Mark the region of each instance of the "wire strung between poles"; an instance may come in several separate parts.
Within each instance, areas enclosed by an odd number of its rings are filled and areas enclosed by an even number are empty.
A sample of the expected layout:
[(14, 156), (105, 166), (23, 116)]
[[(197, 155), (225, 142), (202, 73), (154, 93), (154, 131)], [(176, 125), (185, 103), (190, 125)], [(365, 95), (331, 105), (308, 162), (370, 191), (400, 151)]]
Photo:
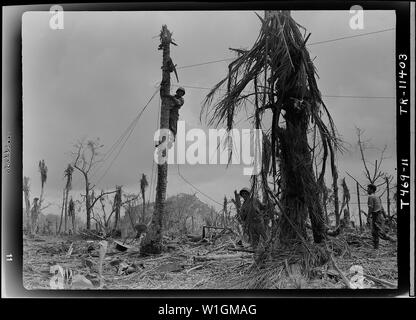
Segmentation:
[[(97, 184), (103, 179), (110, 169), (121, 152), (122, 150), (135, 128), (142, 115), (149, 105), (158, 91), (158, 87), (149, 100), (136, 117), (128, 127), (128, 128), (117, 141), (113, 146), (111, 151), (103, 162), (109, 159), (110, 155), (114, 152), (123, 140), (124, 138), (124, 141), (121, 146), (117, 153), (107, 168), (102, 176), (97, 180), (96, 184)], [(99, 170), (98, 168), (97, 171)]]

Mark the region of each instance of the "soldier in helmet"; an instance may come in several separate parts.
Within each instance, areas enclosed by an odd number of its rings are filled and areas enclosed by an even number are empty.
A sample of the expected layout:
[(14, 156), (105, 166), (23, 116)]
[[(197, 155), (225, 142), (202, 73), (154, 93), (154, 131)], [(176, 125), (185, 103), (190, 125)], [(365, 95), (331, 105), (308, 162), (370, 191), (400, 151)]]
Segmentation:
[(243, 223), (244, 231), (249, 236), (249, 240), (252, 246), (256, 248), (261, 238), (266, 239), (266, 232), (263, 214), (265, 207), (256, 197), (250, 195), (250, 190), (247, 188), (242, 188), (239, 193), (244, 200), (243, 204), (242, 204), (240, 213), (241, 219)]
[(185, 95), (185, 89), (181, 87), (179, 87), (176, 91), (176, 95), (167, 95), (162, 97), (168, 97), (170, 101), (169, 114), (169, 128), (173, 134), (175, 139), (176, 138), (177, 128), (177, 124), (179, 117), (179, 109), (183, 106), (184, 102), (183, 96)]

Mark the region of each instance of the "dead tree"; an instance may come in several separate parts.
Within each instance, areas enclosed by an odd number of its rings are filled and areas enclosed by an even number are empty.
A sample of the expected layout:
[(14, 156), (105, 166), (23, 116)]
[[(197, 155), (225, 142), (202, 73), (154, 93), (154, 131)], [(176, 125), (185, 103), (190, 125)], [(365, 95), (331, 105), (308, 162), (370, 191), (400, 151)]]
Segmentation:
[[(366, 150), (371, 147), (369, 141), (363, 140), (363, 135), (364, 131), (359, 128), (356, 128), (357, 138), (357, 145), (359, 150), (362, 163), (364, 168), (363, 175), (365, 179), (367, 184), (372, 184), (376, 186), (379, 191), (383, 185), (390, 183), (393, 179), (393, 177), (389, 175), (384, 171), (382, 169), (383, 160), (386, 160), (385, 153), (387, 146), (382, 149), (378, 158), (374, 160), (374, 164), (367, 159), (366, 154)], [(353, 176), (347, 172), (347, 173), (358, 185), (364, 192), (367, 192), (367, 188), (358, 182), (360, 181)], [(367, 214), (367, 225), (371, 224), (370, 223), (371, 216)], [(374, 169), (370, 171), (370, 164), (373, 165)], [(380, 193), (380, 198), (386, 190), (386, 189)]]
[(61, 211), (61, 216), (58, 233), (60, 233), (63, 219), (64, 221), (64, 233), (68, 232), (67, 231), (68, 215), (68, 200), (69, 192), (72, 187), (72, 178), (73, 170), (74, 170), (70, 163), (68, 166), (65, 170), (64, 173), (64, 177), (66, 178), (66, 182), (63, 193), (63, 203)]
[(223, 219), (222, 217), (223, 223), (223, 227), (227, 227), (228, 225), (228, 211), (227, 207), (228, 201), (226, 196), (224, 197), (223, 206)]
[(75, 204), (72, 198), (72, 196), (69, 202), (68, 209), (68, 216), (71, 217), (72, 228), (72, 232), (75, 233), (76, 231), (76, 227), (75, 222), (76, 224), (75, 213)]
[(387, 215), (390, 219), (391, 214), (390, 216), (390, 208), (391, 204), (390, 199), (390, 177), (386, 176), (385, 179), (386, 184), (387, 198)]
[(91, 211), (95, 202), (99, 199), (92, 200), (93, 191), (95, 187), (94, 185), (91, 185), (90, 176), (91, 172), (95, 166), (101, 160), (98, 160), (99, 156), (99, 150), (104, 146), (100, 144), (98, 137), (96, 140), (80, 141), (75, 145), (75, 150), (72, 154), (75, 159), (73, 165), (73, 167), (79, 171), (82, 175), (84, 179), (85, 185), (85, 205), (87, 222), (86, 223), (87, 230), (91, 230)]
[[(251, 115), (255, 122), (255, 128), (263, 129), (263, 135), (270, 143), (270, 149), (264, 150), (262, 170), (258, 178), (253, 176), (253, 194), (257, 186), (266, 196), (266, 202), (271, 201), (278, 206), (282, 214), (282, 220), (279, 224), (281, 242), (303, 241), (306, 237), (306, 218), (310, 217), (315, 243), (322, 242), (326, 235), (324, 211), (320, 200), (321, 188), (328, 157), (330, 161), (335, 195), (337, 194), (337, 170), (335, 164), (335, 153), (339, 147), (339, 141), (336, 134), (335, 126), (329, 112), (324, 103), (315, 78), (315, 69), (306, 47), (309, 36), (303, 37), (298, 26), (288, 11), (266, 11), (265, 19), (260, 17), (262, 26), (259, 36), (252, 48), (246, 51), (233, 61), (228, 68), (228, 75), (215, 86), (207, 96), (203, 110), (209, 115), (209, 124), (226, 126), (227, 130), (232, 130), (236, 116), (250, 98), (254, 98), (254, 106)], [(322, 160), (319, 176), (314, 175), (311, 147), (308, 142), (307, 132), (315, 123), (323, 152), (321, 156)], [(279, 199), (269, 187), (268, 177), (272, 174), (274, 182), (279, 173), (281, 192)], [(272, 113), (266, 115), (272, 119), (271, 128), (262, 128), (262, 119), (266, 111)], [(226, 86), (225, 93), (213, 104), (214, 97), (222, 86)], [(252, 84), (254, 91), (247, 92)]]
[(142, 174), (142, 178), (140, 180), (140, 186), (142, 197), (143, 202), (142, 213), (142, 221), (145, 221), (145, 202), (145, 193), (147, 186), (148, 188), (148, 183), (147, 178), (145, 174)]
[(114, 231), (116, 231), (118, 227), (118, 225), (120, 218), (120, 210), (122, 203), (122, 187), (120, 186), (116, 186), (116, 191), (113, 202), (113, 210), (115, 213)]
[(33, 205), (31, 209), (31, 233), (36, 233), (37, 229), (37, 226), (38, 216), (40, 212), (39, 205), (39, 198), (35, 197), (33, 200)]
[(240, 216), (241, 202), (241, 197), (237, 191), (235, 189), (234, 194), (234, 199), (231, 199), (231, 200), (235, 206), (237, 215), (238, 218)]
[[(112, 209), (108, 217), (105, 208), (105, 202), (108, 198), (108, 195), (119, 192), (118, 191), (116, 186), (116, 190), (105, 192), (102, 189), (99, 196), (95, 198), (95, 193), (93, 189), (90, 196), (90, 210), (91, 214), (90, 218), (95, 221), (97, 226), (99, 226), (101, 231), (105, 231), (107, 235), (110, 232), (110, 221), (113, 215), (117, 211), (118, 206), (114, 206), (114, 202), (112, 205)], [(99, 201), (101, 205), (101, 210), (103, 213), (103, 217), (94, 213), (94, 205)], [(121, 188), (120, 191), (121, 193)]]
[(65, 200), (65, 218), (64, 229), (65, 233), (67, 232), (68, 222), (68, 200), (69, 192), (72, 187), (72, 180), (73, 168), (69, 163), (68, 166), (64, 174), (67, 180), (66, 179), (65, 191), (66, 195)]
[(32, 222), (31, 220), (32, 226), (32, 232), (37, 232), (37, 228), (38, 218), (42, 210), (42, 206), (44, 199), (44, 186), (47, 180), (47, 175), (48, 169), (46, 165), (44, 160), (40, 160), (38, 165), (41, 178), (41, 190), (40, 197), (34, 199), (38, 199), (39, 202), (34, 203), (33, 206), (32, 210), (36, 210), (36, 212), (31, 212)]
[[(155, 208), (149, 229), (143, 241), (142, 240), (141, 252), (145, 254), (150, 253), (160, 253), (162, 250), (162, 229), (163, 217), (165, 213), (165, 207), (167, 183), (167, 179), (168, 165), (166, 160), (162, 164), (157, 164), (157, 180), (156, 191)], [(160, 87), (161, 104), (160, 125), (160, 129), (169, 129), (169, 113), (170, 103), (169, 99), (171, 83), (170, 75), (172, 62), (170, 55), (170, 45), (172, 44), (176, 45), (172, 40), (172, 34), (168, 29), (166, 25), (163, 25), (160, 34), (160, 42), (159, 49), (163, 52), (162, 75), (162, 81)], [(167, 152), (164, 148), (162, 156), (167, 156)], [(162, 137), (164, 138), (161, 143), (165, 141), (166, 137)]]
[(23, 190), (24, 194), (25, 202), (26, 220), (27, 218), (26, 224), (26, 228), (28, 233), (32, 232), (31, 231), (31, 226), (30, 199), (30, 185), (29, 181), (30, 181), (29, 177), (26, 177), (25, 175), (23, 182)]
[(361, 208), (360, 193), (359, 184), (360, 183), (356, 182), (356, 190), (357, 194), (358, 210), (359, 216), (360, 230), (364, 229), (363, 228), (363, 226), (361, 212)]
[(39, 207), (40, 209), (44, 199), (44, 186), (46, 182), (48, 169), (46, 165), (44, 160), (40, 160), (42, 161), (39, 161), (39, 170), (41, 177), (41, 192), (39, 200)]

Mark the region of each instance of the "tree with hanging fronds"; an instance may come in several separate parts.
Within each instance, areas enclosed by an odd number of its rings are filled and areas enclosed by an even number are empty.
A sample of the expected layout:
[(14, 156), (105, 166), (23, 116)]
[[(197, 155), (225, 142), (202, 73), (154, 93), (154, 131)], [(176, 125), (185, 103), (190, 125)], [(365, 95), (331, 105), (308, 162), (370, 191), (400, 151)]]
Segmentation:
[(41, 176), (41, 193), (39, 201), (39, 207), (40, 207), (44, 199), (44, 186), (47, 180), (47, 175), (48, 169), (46, 165), (44, 160), (40, 160), (42, 161), (39, 161), (39, 166), (38, 164), (40, 174)]
[(58, 229), (58, 233), (60, 233), (62, 225), (63, 220), (64, 222), (64, 232), (67, 232), (68, 216), (68, 200), (69, 192), (72, 187), (72, 176), (74, 169), (70, 163), (64, 171), (64, 178), (66, 178), (66, 181), (65, 186), (63, 192), (63, 199), (61, 211), (61, 215), (59, 227)]
[(43, 200), (44, 200), (44, 186), (47, 180), (47, 175), (48, 169), (46, 165), (44, 160), (40, 160), (38, 166), (41, 177), (41, 192), (39, 200), (39, 202), (33, 205), (35, 206), (31, 209), (35, 208), (36, 212), (33, 212), (32, 217), (32, 231), (36, 232), (37, 224), (37, 220), (41, 212)]
[[(264, 18), (258, 16), (262, 22), (259, 36), (250, 50), (239, 50), (239, 56), (228, 66), (228, 75), (215, 86), (207, 96), (203, 109), (207, 116), (211, 125), (225, 125), (228, 131), (233, 129), (236, 116), (253, 97), (251, 116), (254, 128), (264, 130), (263, 143), (262, 166), (260, 174), (252, 176), (252, 195), (262, 189), (264, 202), (278, 205), (282, 218), (278, 226), (280, 230), (279, 240), (284, 243), (306, 239), (306, 224), (307, 216), (311, 220), (314, 242), (319, 243), (324, 239), (326, 229), (321, 197), (328, 156), (332, 172), (334, 193), (337, 194), (337, 171), (335, 163), (335, 153), (340, 147), (335, 125), (318, 88), (315, 68), (306, 46), (310, 34), (306, 36), (306, 30), (293, 19), (288, 11), (267, 11)], [(308, 132), (315, 124), (322, 153), (313, 155), (321, 158), (319, 175), (315, 174), (313, 168), (312, 149), (308, 140)], [(271, 190), (268, 180), (269, 175), (278, 181), (281, 192), (278, 196)], [(271, 118), (271, 126), (266, 128), (263, 119)], [(222, 92), (223, 86), (226, 92), (214, 101), (215, 94)], [(303, 35), (300, 29), (305, 30)]]
[(147, 186), (148, 188), (148, 183), (147, 178), (145, 174), (142, 174), (142, 176), (140, 180), (140, 186), (142, 198), (143, 203), (142, 212), (142, 217), (141, 219), (143, 224), (145, 220), (145, 193)]

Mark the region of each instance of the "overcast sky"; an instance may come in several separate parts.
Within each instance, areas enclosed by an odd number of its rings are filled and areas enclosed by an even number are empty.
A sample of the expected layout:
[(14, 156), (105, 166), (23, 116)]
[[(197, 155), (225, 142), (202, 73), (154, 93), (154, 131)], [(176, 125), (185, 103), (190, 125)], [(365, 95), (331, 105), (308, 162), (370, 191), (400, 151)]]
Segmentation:
[[(189, 12), (64, 12), (64, 30), (53, 30), (49, 28), (50, 13), (46, 12), (28, 12), (23, 18), (23, 174), (31, 178), (31, 198), (40, 194), (38, 161), (44, 158), (49, 170), (45, 191), (46, 202), (60, 203), (64, 184), (63, 171), (71, 160), (70, 152), (74, 143), (82, 137), (91, 138), (99, 137), (106, 151), (126, 129), (130, 123), (155, 91), (155, 87), (161, 79), (161, 51), (157, 50), (159, 42), (158, 35), (163, 24), (167, 24), (178, 46), (170, 48), (172, 59), (179, 67), (235, 56), (228, 48), (250, 48), (256, 39), (261, 24), (253, 11)], [(395, 97), (394, 66), (395, 31), (389, 31), (308, 46), (319, 75), (318, 85), (324, 96), (350, 96), (385, 97), (380, 99), (358, 98), (324, 97), (340, 134), (350, 150), (337, 158), (340, 179), (347, 171), (358, 177), (362, 177), (362, 165), (357, 151), (355, 127), (363, 128), (367, 137), (375, 147), (388, 146), (384, 169), (394, 175), (396, 163), (395, 100), (387, 97)], [(157, 94), (143, 115), (111, 168), (98, 184), (99, 189), (110, 189), (122, 184), (127, 191), (138, 192), (141, 173), (151, 176), (154, 146), (153, 136), (158, 123), (157, 115), (159, 99)], [(395, 27), (395, 15), (393, 11), (365, 11), (363, 30), (352, 30), (349, 26), (350, 13), (346, 11), (292, 11), (293, 18), (311, 32), (310, 43), (351, 36)], [(247, 185), (248, 177), (242, 175), (242, 166), (200, 165), (181, 165), (181, 174), (198, 188), (221, 203), (224, 195), (231, 196), (234, 190)], [(178, 69), (180, 85), (210, 88), (226, 75), (228, 61)], [(187, 88), (184, 105), (179, 117), (186, 122), (187, 128), (208, 128), (206, 123), (199, 120), (201, 104), (208, 90)], [(178, 176), (176, 166), (169, 166), (168, 196), (182, 192), (193, 193), (194, 189)], [(78, 172), (74, 172), (73, 194), (78, 197), (83, 187), (83, 182)], [(94, 183), (101, 177), (110, 164), (111, 158), (92, 179)], [(368, 159), (375, 160), (380, 151), (373, 149), (367, 152)], [(202, 195), (198, 195), (202, 201), (219, 206)], [(351, 190), (355, 192), (353, 181), (347, 178)], [(48, 209), (51, 213), (59, 211), (56, 206)], [(176, 80), (172, 76), (172, 83), (176, 85)]]

